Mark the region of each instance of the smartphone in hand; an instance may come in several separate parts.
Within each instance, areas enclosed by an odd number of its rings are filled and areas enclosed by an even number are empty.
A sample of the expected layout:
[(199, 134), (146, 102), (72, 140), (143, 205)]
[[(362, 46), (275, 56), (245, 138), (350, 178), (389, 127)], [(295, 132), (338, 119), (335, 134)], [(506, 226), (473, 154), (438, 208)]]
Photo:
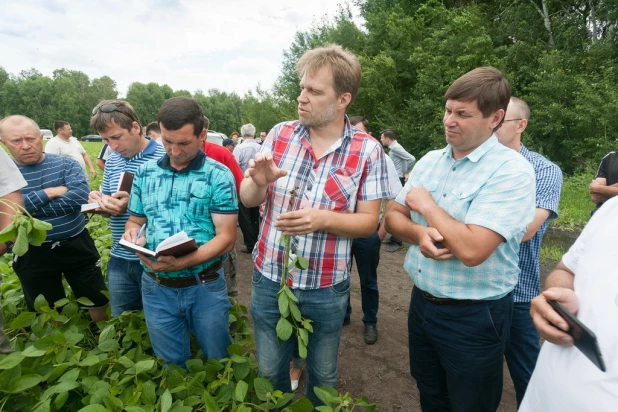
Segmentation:
[(606, 370), (605, 364), (599, 347), (597, 339), (595, 334), (572, 314), (556, 301), (548, 300), (548, 302), (552, 307), (566, 322), (569, 326), (569, 330), (565, 332), (573, 338), (575, 347), (576, 347), (604, 373)]

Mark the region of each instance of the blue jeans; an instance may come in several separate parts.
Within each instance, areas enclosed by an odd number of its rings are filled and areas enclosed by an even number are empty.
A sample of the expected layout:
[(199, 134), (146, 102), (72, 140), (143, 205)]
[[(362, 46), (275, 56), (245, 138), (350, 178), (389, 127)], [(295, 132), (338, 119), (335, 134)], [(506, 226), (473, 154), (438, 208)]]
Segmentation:
[[(352, 254), (355, 260), (360, 279), (363, 316), (362, 320), (365, 326), (376, 326), (377, 322), (377, 316), (379, 305), (379, 296), (377, 276), (377, 272), (380, 256), (380, 249), (381, 243), (377, 231), (368, 238), (358, 238), (353, 240), (352, 245)], [(345, 318), (349, 319), (351, 317), (352, 309), (349, 296)]]
[(444, 411), (455, 411), (496, 412), (502, 395), (503, 377), (503, 358), (507, 342), (508, 344), (513, 301), (512, 293), (500, 299), (464, 305), (439, 305), (424, 299), (419, 288), (413, 287), (408, 319), (410, 368), (419, 388), (421, 405), (423, 412)]
[(110, 297), (112, 316), (118, 316), (124, 312), (130, 310), (139, 310), (143, 309), (141, 288), (141, 278), (143, 270), (139, 260), (129, 260), (110, 256), (107, 267), (108, 279), (108, 288)]
[(206, 358), (220, 359), (228, 356), (227, 349), (231, 342), (228, 332), (228, 312), (231, 305), (227, 295), (226, 283), (222, 267), (217, 272), (219, 276), (216, 280), (192, 286), (181, 288), (173, 288), (160, 285), (153, 279), (146, 274), (142, 274), (142, 291), (145, 316), (152, 346), (155, 354), (169, 362), (185, 368), (185, 362), (191, 357), (189, 330), (194, 334)]
[[(345, 313), (349, 288), (349, 278), (336, 285), (322, 289), (306, 290), (294, 289), (293, 293), (299, 299), (298, 306), (303, 316), (312, 320), (313, 332), (309, 334), (308, 354), (306, 359), (307, 375), (306, 396), (315, 406), (322, 405), (312, 389), (316, 386), (327, 386), (336, 387), (337, 375), (337, 357), (343, 320)], [(289, 366), (294, 351), (293, 336), (288, 341), (277, 342), (276, 326), (280, 316), (276, 295), (279, 290), (279, 283), (269, 280), (254, 268), (250, 309), (253, 320), (256, 341), (259, 375), (269, 380), (275, 388), (284, 392), (291, 392)]]
[(530, 313), (530, 302), (514, 302), (513, 316), (510, 329), (510, 340), (506, 350), (505, 356), (511, 377), (515, 387), (518, 408), (522, 400), (529, 382), (532, 373), (535, 367), (540, 349), (540, 335), (534, 326)]

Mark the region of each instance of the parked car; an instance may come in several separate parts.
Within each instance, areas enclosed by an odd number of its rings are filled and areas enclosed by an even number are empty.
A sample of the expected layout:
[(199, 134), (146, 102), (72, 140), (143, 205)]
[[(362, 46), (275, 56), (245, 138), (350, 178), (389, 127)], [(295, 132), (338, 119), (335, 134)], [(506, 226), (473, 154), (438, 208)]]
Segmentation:
[(101, 142), (102, 140), (101, 136), (97, 135), (86, 135), (81, 138), (82, 141), (88, 141), (92, 142), (94, 141)]
[(207, 140), (208, 142), (216, 144), (222, 146), (222, 141), (228, 137), (225, 134), (217, 132), (212, 130), (208, 130), (207, 133)]
[(40, 132), (43, 136), (43, 140), (50, 140), (53, 138), (53, 134), (51, 130), (47, 129), (40, 129)]

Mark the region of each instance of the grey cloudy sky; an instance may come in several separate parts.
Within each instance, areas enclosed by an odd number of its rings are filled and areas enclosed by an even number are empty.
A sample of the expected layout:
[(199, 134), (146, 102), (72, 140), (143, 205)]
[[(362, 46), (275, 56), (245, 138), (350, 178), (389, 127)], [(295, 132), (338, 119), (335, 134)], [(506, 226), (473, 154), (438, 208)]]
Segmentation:
[(340, 0), (122, 0), (91, 1), (39, 0), (0, 0), (0, 66), (13, 75), (33, 67), (50, 77), (55, 69), (63, 68), (82, 71), (92, 79), (106, 74), (116, 81), (119, 93), (124, 96), (131, 82), (168, 84), (173, 90), (186, 89), (193, 93), (199, 89), (206, 91), (211, 88), (242, 94), (260, 84), (265, 88), (270, 88), (280, 73), (283, 53), (291, 44), (296, 31), (308, 29), (325, 14), (334, 17)]

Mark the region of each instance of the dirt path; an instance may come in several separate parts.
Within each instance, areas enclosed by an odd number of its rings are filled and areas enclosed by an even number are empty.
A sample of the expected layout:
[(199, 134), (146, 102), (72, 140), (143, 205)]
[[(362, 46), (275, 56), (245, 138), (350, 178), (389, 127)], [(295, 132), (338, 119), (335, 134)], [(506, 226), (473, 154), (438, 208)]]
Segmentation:
[[(348, 392), (355, 397), (366, 396), (370, 401), (382, 404), (381, 411), (400, 411), (411, 412), (420, 411), (419, 395), (414, 380), (409, 374), (407, 328), (407, 315), (412, 283), (403, 267), (406, 248), (394, 253), (387, 253), (382, 247), (379, 271), (380, 307), (378, 317), (379, 340), (375, 345), (366, 345), (363, 340), (363, 327), (358, 273), (354, 268), (352, 277), (351, 298), (353, 310), (351, 324), (343, 327), (338, 367), (339, 371), (338, 390), (343, 393)], [(240, 294), (240, 303), (248, 306), (250, 297), (250, 283), (253, 264), (250, 255), (238, 252), (238, 270), (237, 281)], [(499, 412), (516, 412), (516, 404), (514, 388), (505, 363), (504, 389)], [(543, 268), (546, 272), (553, 265), (547, 265)], [(242, 245), (240, 241), (237, 245), (237, 252)], [(304, 390), (302, 378), (300, 390)], [(239, 240), (243, 235), (238, 231)]]

